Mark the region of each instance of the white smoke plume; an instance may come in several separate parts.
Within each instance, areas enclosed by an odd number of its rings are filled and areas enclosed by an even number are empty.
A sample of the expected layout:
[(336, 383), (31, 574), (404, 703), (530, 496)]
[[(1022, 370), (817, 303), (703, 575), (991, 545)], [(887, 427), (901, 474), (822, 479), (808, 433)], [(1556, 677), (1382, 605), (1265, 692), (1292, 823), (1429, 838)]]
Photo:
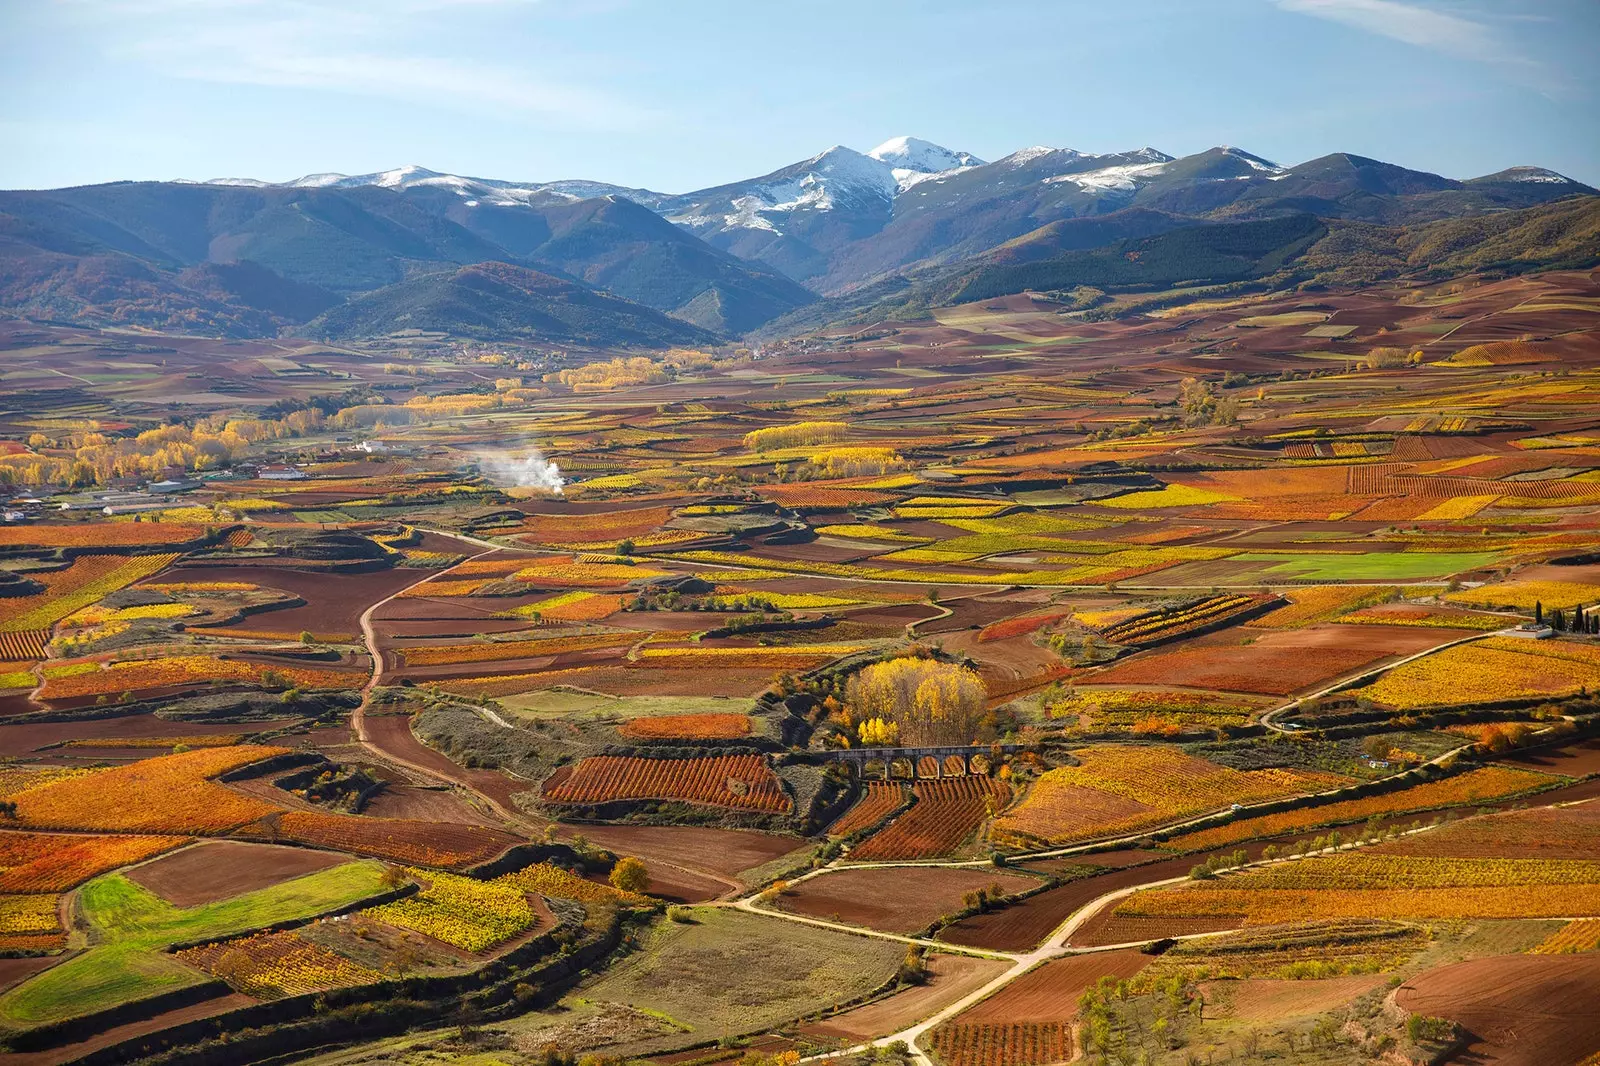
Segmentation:
[(531, 488), (562, 496), (565, 482), (557, 464), (545, 458), (538, 446), (529, 444), (525, 454), (508, 451), (481, 452), (477, 454), (480, 472), (501, 487)]

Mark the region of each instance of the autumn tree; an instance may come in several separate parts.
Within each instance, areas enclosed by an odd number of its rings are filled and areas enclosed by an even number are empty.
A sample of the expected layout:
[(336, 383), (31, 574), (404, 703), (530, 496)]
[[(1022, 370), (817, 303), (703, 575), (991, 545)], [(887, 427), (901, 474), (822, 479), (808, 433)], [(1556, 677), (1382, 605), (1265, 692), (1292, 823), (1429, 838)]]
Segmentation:
[(897, 729), (900, 743), (908, 746), (969, 744), (974, 740), (987, 704), (988, 693), (978, 673), (961, 666), (932, 659), (900, 658), (868, 666), (851, 679), (847, 689), (847, 702), (856, 719), (865, 723), (879, 718)]
[(639, 894), (647, 892), (650, 886), (650, 879), (647, 868), (639, 858), (629, 856), (621, 859), (614, 866), (609, 876), (610, 885), (621, 891)]

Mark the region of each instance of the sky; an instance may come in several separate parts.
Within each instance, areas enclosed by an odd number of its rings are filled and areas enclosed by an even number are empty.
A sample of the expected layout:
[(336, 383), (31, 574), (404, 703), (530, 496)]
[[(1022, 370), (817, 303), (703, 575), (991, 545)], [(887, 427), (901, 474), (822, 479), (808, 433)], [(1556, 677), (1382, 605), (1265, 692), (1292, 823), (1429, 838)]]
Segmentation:
[(452, 173), (530, 182), (579, 177), (676, 193), (762, 174), (842, 143), (862, 151), (905, 133), (992, 159), (1035, 144), (1105, 152), (1152, 146), (1177, 156), (1228, 143), (1288, 165), (1342, 150), (1461, 179), (1530, 163), (1600, 186), (1600, 2), (1590, 0), (1097, 0), (498, 0), (0, 0), (0, 188), (40, 188), (128, 179), (250, 177), (280, 182), (313, 172), (365, 173), (413, 163)]

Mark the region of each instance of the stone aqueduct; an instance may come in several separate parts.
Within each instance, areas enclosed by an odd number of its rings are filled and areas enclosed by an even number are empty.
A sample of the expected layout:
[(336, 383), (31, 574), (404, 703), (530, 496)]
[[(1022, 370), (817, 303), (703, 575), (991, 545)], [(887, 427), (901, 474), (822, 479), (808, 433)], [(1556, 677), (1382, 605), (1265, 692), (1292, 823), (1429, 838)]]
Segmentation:
[(1022, 745), (995, 744), (982, 746), (941, 746), (845, 749), (826, 752), (826, 762), (843, 764), (853, 778), (911, 781), (990, 774), (1005, 755), (1025, 749)]

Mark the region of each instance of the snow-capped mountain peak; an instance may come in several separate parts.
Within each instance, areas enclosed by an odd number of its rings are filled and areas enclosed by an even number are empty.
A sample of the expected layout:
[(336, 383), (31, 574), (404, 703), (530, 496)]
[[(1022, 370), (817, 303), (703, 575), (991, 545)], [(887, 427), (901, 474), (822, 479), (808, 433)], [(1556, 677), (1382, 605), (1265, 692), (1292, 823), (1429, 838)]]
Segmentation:
[(899, 135), (884, 142), (866, 153), (869, 157), (889, 165), (892, 169), (934, 173), (985, 164), (983, 160), (967, 152), (958, 152), (919, 138)]
[(896, 181), (897, 191), (902, 192), (928, 178), (982, 165), (985, 161), (968, 152), (958, 152), (919, 138), (899, 135), (884, 142), (866, 153), (868, 157), (888, 166)]

